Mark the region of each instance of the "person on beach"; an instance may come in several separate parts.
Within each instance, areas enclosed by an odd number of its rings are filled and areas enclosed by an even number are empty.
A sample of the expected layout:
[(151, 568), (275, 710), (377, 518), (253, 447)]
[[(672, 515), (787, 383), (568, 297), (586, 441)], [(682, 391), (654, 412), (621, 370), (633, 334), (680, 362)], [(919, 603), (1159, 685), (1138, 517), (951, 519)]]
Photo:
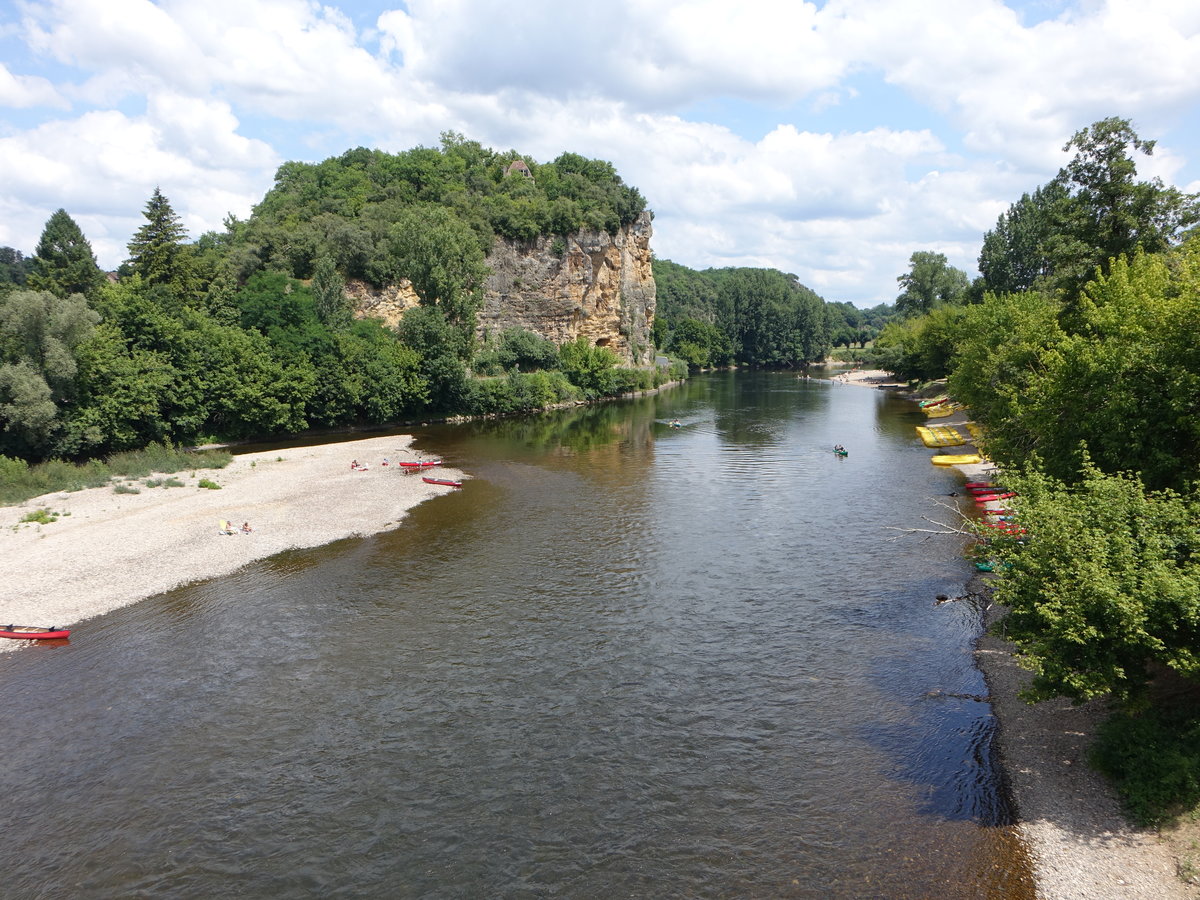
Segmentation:
[(351, 470), (357, 470), (359, 467), (359, 462), (355, 458), (350, 465)]
[(252, 532), (252, 529), (248, 522), (244, 522), (241, 528), (241, 532), (244, 534), (248, 534)]

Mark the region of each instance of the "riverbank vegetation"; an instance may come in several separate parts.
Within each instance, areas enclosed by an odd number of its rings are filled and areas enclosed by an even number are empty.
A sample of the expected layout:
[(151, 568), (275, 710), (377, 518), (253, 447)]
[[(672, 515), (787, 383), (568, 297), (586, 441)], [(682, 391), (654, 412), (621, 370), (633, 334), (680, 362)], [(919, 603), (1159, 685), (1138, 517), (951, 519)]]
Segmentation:
[(949, 294), (923, 295), (929, 302), (905, 301), (906, 317), (887, 326), (877, 342), (893, 355), (891, 370), (909, 379), (943, 379), (986, 432), (985, 452), (1003, 471), (1024, 537), (994, 540), (988, 550), (997, 560), (993, 596), (1011, 610), (1003, 628), (1035, 675), (1029, 697), (1110, 698), (1116, 713), (1097, 741), (1094, 761), (1113, 778), (1138, 822), (1159, 822), (1200, 803), (1200, 755), (1194, 710), (1200, 687), (1200, 350), (1195, 341), (1200, 315), (1200, 200), (1156, 180), (1138, 181), (1134, 156), (1152, 154), (1154, 143), (1140, 139), (1127, 121), (1113, 118), (1076, 133), (1064, 148), (1075, 155), (1053, 181), (1015, 202), (983, 240), (979, 279), (968, 287), (957, 277)]
[(888, 303), (863, 311), (848, 303), (828, 303), (791, 275), (772, 269), (730, 268), (696, 271), (669, 261), (656, 259), (652, 264), (658, 297), (653, 339), (658, 348), (687, 363), (692, 370), (737, 365), (768, 368), (806, 368), (810, 364), (827, 359), (834, 347), (850, 348), (857, 343), (864, 360), (872, 357), (867, 347), (895, 312)]
[[(273, 437), (310, 430), (390, 424), (437, 416), (508, 414), (646, 389), (687, 375), (682, 361), (628, 370), (608, 348), (569, 343), (561, 347), (520, 329), (480, 337), (475, 325), (487, 271), (484, 258), (496, 237), (520, 240), (573, 233), (586, 227), (614, 232), (638, 219), (646, 205), (636, 188), (624, 184), (610, 164), (568, 153), (544, 165), (447, 133), (439, 149), (419, 148), (396, 154), (357, 149), (318, 164), (286, 163), (248, 221), (228, 218), (224, 232), (207, 234), (190, 243), (167, 197), (156, 189), (143, 210), (145, 221), (128, 243), (129, 257), (116, 273), (101, 273), (86, 237), (64, 209), (51, 216), (32, 257), (6, 247), (0, 253), (0, 457), (27, 462), (100, 459), (157, 443), (174, 445)], [(378, 320), (356, 318), (344, 287), (350, 277), (378, 286), (406, 278), (421, 301), (394, 330)]]
[(80, 464), (62, 460), (51, 460), (31, 465), (23, 460), (0, 456), (0, 505), (17, 505), (31, 498), (61, 491), (74, 491), (103, 486), (116, 479), (133, 480), (146, 478), (152, 474), (173, 474), (178, 472), (223, 468), (232, 461), (232, 453), (214, 449), (193, 451), (161, 444), (152, 444), (146, 448), (114, 454), (105, 460), (96, 459)]

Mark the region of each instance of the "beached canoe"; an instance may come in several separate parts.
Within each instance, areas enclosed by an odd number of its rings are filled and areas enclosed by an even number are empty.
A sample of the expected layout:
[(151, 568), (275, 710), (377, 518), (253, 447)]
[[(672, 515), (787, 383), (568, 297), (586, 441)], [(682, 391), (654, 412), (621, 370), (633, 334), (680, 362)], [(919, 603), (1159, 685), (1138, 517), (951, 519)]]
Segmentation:
[(60, 629), (53, 626), (49, 627), (37, 626), (26, 626), (9, 624), (5, 626), (0, 626), (0, 638), (8, 638), (24, 640), (40, 640), (63, 639), (68, 637), (71, 632), (67, 629)]
[(442, 464), (440, 460), (422, 460), (418, 461), (402, 461), (398, 462), (399, 466), (412, 469), (437, 467)]
[(981, 457), (976, 454), (942, 454), (931, 457), (932, 464), (942, 466), (946, 466), (975, 464), (981, 462)]
[(437, 478), (425, 476), (422, 479), (425, 483), (448, 486), (459, 488), (462, 487), (462, 482), (454, 480)]

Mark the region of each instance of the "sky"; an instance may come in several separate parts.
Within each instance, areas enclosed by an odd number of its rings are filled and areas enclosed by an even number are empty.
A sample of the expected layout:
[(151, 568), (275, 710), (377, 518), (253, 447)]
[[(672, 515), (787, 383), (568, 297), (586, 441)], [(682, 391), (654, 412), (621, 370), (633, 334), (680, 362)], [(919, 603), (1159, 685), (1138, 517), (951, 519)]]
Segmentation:
[(0, 0), (0, 243), (31, 256), (48, 218), (61, 207), (79, 224), (105, 270), (120, 265), (156, 186), (166, 196), (191, 237), (222, 228), (228, 215), (247, 218), (285, 161), (317, 162), (361, 145), (390, 152), (439, 145), (446, 131), (543, 163), (567, 151), (611, 162), (654, 211), (654, 255), (697, 269), (732, 266), (771, 267), (790, 273), (826, 299), (865, 307), (894, 302), (914, 251), (936, 251), (973, 277), (983, 236), (1021, 195), (1049, 182), (1070, 157), (1063, 147), (1077, 131), (1111, 115), (1129, 119), (1140, 138), (1156, 141), (1152, 156), (1136, 156), (1139, 176), (1200, 192), (1200, 3), (1195, 0), (608, 0), (604, 3), (472, 0), (157, 0)]

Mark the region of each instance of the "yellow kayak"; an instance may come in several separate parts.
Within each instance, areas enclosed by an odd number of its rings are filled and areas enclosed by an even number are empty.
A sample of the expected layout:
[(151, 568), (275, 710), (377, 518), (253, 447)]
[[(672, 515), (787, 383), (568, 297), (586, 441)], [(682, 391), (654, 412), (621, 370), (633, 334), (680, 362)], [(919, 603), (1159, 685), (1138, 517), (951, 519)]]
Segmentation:
[(944, 454), (931, 457), (931, 462), (935, 465), (946, 466), (972, 464), (980, 463), (983, 458), (976, 454)]

